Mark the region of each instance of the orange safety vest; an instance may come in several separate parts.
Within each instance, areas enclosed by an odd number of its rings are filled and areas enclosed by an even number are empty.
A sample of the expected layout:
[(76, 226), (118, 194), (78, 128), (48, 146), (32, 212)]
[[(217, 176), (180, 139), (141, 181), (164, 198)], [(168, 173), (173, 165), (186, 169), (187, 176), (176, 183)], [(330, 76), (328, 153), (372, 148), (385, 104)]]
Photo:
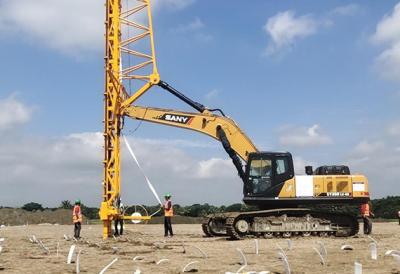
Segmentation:
[(369, 204), (367, 203), (363, 204), (361, 206), (361, 215), (364, 217), (369, 217), (370, 215), (370, 211)]
[[(165, 202), (164, 207), (164, 215), (167, 217), (172, 217), (173, 215), (173, 211), (172, 202), (169, 200)], [(170, 206), (169, 210), (168, 207), (168, 206)]]
[(82, 222), (82, 218), (81, 207), (79, 205), (75, 205), (73, 209), (73, 223), (75, 223)]

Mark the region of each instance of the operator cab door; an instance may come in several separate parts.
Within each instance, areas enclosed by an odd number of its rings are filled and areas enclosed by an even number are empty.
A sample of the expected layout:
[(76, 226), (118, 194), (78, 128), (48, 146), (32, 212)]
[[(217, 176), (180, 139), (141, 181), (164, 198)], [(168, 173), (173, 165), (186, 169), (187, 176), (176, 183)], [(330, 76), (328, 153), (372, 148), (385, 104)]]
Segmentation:
[(248, 182), (244, 189), (245, 196), (249, 197), (265, 197), (269, 198), (278, 197), (281, 190), (285, 182), (294, 176), (292, 157), (290, 153), (255, 153), (249, 155), (249, 159), (246, 170), (247, 182)]

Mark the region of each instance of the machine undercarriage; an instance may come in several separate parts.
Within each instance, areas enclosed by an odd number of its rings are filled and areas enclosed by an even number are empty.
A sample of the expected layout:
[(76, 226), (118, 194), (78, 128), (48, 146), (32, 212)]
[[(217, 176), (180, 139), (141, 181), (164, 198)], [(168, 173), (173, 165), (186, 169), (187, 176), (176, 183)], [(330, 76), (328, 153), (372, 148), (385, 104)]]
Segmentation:
[(356, 217), (349, 214), (328, 212), (299, 208), (288, 208), (286, 209), (278, 209), (243, 212), (221, 213), (208, 216), (207, 220), (202, 225), (204, 234), (209, 237), (218, 236), (224, 236), (234, 240), (238, 240), (249, 236), (269, 238), (278, 237), (283, 237), (288, 238), (292, 236), (302, 236), (306, 237), (313, 236), (320, 236), (324, 237), (328, 236), (345, 237), (352, 236), (358, 233), (359, 225)]

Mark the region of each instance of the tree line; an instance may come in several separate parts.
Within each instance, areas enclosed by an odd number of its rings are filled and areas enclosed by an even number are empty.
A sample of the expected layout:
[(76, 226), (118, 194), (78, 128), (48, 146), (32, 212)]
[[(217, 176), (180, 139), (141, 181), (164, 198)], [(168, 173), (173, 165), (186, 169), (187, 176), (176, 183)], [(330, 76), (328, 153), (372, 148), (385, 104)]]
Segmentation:
[[(228, 206), (214, 206), (206, 203), (204, 204), (195, 204), (187, 206), (182, 206), (178, 204), (174, 204), (174, 212), (176, 215), (192, 217), (203, 217), (210, 214), (227, 212), (250, 211), (257, 210), (257, 208), (240, 203), (236, 203)], [(376, 218), (387, 219), (393, 219), (398, 217), (397, 213), (400, 209), (400, 196), (387, 196), (389, 197), (371, 200), (372, 210)], [(46, 209), (50, 210), (65, 209), (71, 210), (73, 208), (73, 204), (67, 200), (63, 200), (57, 208), (44, 208), (41, 204), (33, 202), (22, 205), (22, 210), (33, 211), (39, 210), (41, 211)], [(81, 204), (82, 212), (88, 219), (98, 219), (99, 208), (95, 207), (91, 207)], [(355, 206), (336, 207), (332, 207), (332, 210), (348, 212), (354, 214), (359, 214), (359, 208)], [(142, 205), (150, 215), (158, 211), (160, 211), (154, 216), (161, 216), (162, 212), (159, 205), (153, 206)], [(126, 214), (131, 214), (134, 210), (133, 206), (127, 209)]]

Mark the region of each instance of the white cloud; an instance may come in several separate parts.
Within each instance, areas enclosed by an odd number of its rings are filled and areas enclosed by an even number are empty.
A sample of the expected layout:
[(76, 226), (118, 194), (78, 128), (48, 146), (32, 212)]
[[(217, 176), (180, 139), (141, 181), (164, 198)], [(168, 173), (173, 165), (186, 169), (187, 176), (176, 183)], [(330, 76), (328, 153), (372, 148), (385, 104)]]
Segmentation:
[(201, 32), (197, 33), (196, 33), (194, 37), (196, 41), (200, 42), (201, 43), (206, 43), (210, 42), (214, 40), (214, 36), (212, 34)]
[(205, 25), (200, 18), (196, 17), (194, 20), (184, 25), (180, 25), (177, 27), (171, 30), (172, 32), (177, 33), (185, 33), (199, 30), (204, 28), (205, 26)]
[[(381, 134), (373, 139), (363, 139), (348, 153), (347, 162), (353, 174), (357, 173), (366, 175), (369, 181), (370, 191), (374, 197), (379, 197), (398, 194), (398, 183), (397, 179), (400, 175), (400, 152), (400, 144), (397, 133), (397, 128), (398, 124), (394, 123), (387, 129), (375, 129), (375, 132), (379, 132)], [(389, 129), (395, 129), (394, 133)]]
[(385, 48), (379, 56), (375, 60), (375, 66), (377, 71), (381, 77), (388, 80), (399, 81), (400, 77), (400, 27), (399, 29), (400, 21), (400, 2), (394, 8), (392, 13), (388, 15), (385, 15), (382, 19), (377, 25), (375, 33), (371, 37), (371, 41), (376, 44), (384, 46)]
[(346, 16), (352, 16), (357, 14), (361, 12), (362, 10), (361, 6), (357, 4), (354, 3), (346, 5), (337, 7), (330, 13), (337, 15)]
[(376, 31), (372, 36), (371, 38), (373, 42), (378, 43), (387, 43), (398, 42), (400, 39), (400, 31), (398, 25), (399, 27), (400, 21), (400, 3), (394, 7), (393, 12), (389, 15), (385, 15), (379, 23), (377, 24)]
[(355, 146), (353, 153), (356, 155), (363, 156), (364, 156), (372, 154), (380, 150), (384, 149), (384, 143), (381, 141), (368, 141), (364, 140)]
[(284, 12), (280, 12), (277, 14), (269, 18), (267, 22), (264, 26), (264, 29), (270, 37), (271, 40), (267, 48), (267, 54), (269, 55), (273, 54), (282, 50), (289, 49), (294, 45), (296, 41), (316, 33), (318, 25), (317, 21), (313, 19), (311, 15), (296, 16), (294, 11), (289, 10)]
[(12, 94), (8, 97), (4, 99), (0, 99), (0, 130), (9, 129), (21, 124), (28, 122), (31, 118), (34, 108), (26, 105), (18, 100), (17, 100), (16, 96)]
[[(0, 199), (2, 205), (20, 205), (31, 201), (35, 201), (48, 205), (54, 206), (59, 204), (61, 200), (81, 198), (85, 204), (98, 206), (101, 200), (102, 182), (103, 135), (99, 132), (83, 132), (55, 138), (35, 137), (37, 138), (16, 137), (3, 139), (0, 143), (0, 172), (2, 173)], [(173, 193), (176, 203), (186, 204), (207, 202), (217, 204), (239, 202), (241, 198), (242, 187), (237, 173), (230, 160), (211, 157), (198, 159), (187, 153), (179, 145), (185, 146), (189, 143), (171, 140), (157, 140), (134, 138), (128, 137), (129, 141), (142, 166), (159, 193), (169, 192)], [(122, 143), (122, 181), (123, 197), (127, 204), (138, 203), (150, 204), (155, 202), (141, 174)]]
[(218, 97), (220, 93), (220, 90), (216, 89), (212, 89), (212, 90), (206, 93), (204, 97), (205, 97), (206, 100), (210, 100), (214, 99)]
[(390, 195), (397, 195), (397, 179), (400, 175), (400, 170), (398, 167), (400, 164), (400, 154), (395, 148), (396, 141), (392, 140), (386, 136), (382, 136), (380, 140), (372, 141), (361, 141), (350, 154), (347, 162), (353, 174), (363, 174), (368, 177), (370, 192), (374, 198)]
[(306, 160), (299, 156), (294, 156), (293, 159), (293, 163), (295, 171), (295, 174), (300, 175), (304, 175), (305, 173), (305, 166), (313, 166), (315, 169), (315, 163), (314, 163), (310, 161)]
[(26, 0), (7, 0), (0, 3), (0, 26), (10, 33), (17, 33), (21, 35), (25, 35), (34, 40), (36, 44), (45, 45), (58, 50), (69, 53), (101, 50), (103, 45), (104, 21), (104, 5), (103, 1), (93, 0), (60, 0), (56, 1), (50, 0), (38, 0), (34, 1)]
[(156, 8), (160, 8), (160, 9), (165, 7), (166, 8), (177, 10), (181, 10), (195, 3), (195, 0), (156, 0), (153, 2), (153, 6)]
[(171, 33), (184, 36), (186, 38), (191, 37), (197, 42), (203, 43), (207, 43), (213, 40), (214, 39), (213, 35), (207, 33), (205, 29), (206, 25), (204, 23), (200, 18), (196, 17), (194, 20), (186, 24), (183, 24), (171, 29), (170, 30)]
[(223, 178), (235, 178), (237, 172), (233, 169), (233, 165), (232, 161), (227, 159), (212, 158), (207, 160), (201, 161), (198, 164), (197, 172), (194, 176), (203, 179), (212, 179), (216, 177)]
[(317, 123), (309, 128), (289, 126), (280, 130), (282, 134), (279, 139), (281, 145), (286, 146), (303, 147), (325, 145), (332, 144), (332, 139), (327, 135), (320, 133), (320, 127)]
[[(5, 0), (0, 2), (0, 33), (10, 35), (16, 35), (30, 39), (34, 43), (41, 46), (46, 46), (62, 52), (74, 55), (90, 52), (102, 52), (104, 44), (104, 22), (105, 18), (104, 1), (94, 0), (37, 0), (33, 1), (29, 0)], [(153, 3), (153, 9), (155, 12), (165, 9), (180, 10), (194, 3), (194, 0), (158, 0)]]
[(400, 136), (400, 122), (396, 123), (394, 123), (389, 126), (387, 130), (388, 134), (394, 136)]
[(393, 45), (385, 50), (375, 59), (375, 63), (376, 69), (381, 77), (384, 79), (395, 81), (400, 81), (400, 42)]

